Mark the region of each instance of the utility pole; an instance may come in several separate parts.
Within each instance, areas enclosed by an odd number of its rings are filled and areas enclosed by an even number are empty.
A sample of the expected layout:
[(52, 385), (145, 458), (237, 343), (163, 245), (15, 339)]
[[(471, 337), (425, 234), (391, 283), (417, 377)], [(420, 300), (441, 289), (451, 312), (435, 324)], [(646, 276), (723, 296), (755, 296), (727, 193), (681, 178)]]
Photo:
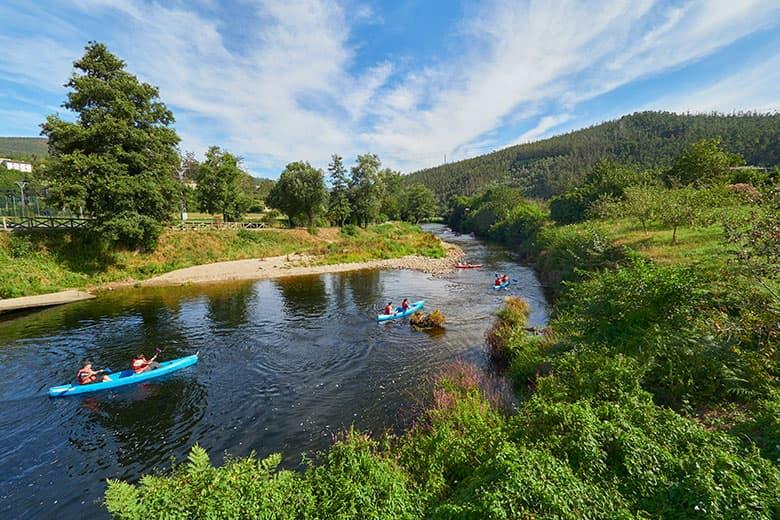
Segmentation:
[(444, 164), (448, 163), (447, 162), (447, 156), (445, 151), (444, 156)]
[(16, 181), (16, 184), (19, 186), (21, 194), (21, 216), (24, 217), (25, 215), (25, 201), (24, 188), (29, 184), (25, 181)]

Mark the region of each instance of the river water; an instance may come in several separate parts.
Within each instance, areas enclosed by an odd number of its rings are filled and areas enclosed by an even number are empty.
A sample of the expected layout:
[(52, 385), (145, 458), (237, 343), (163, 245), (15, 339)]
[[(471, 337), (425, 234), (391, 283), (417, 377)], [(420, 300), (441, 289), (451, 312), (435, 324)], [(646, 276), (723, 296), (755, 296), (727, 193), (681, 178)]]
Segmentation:
[[(548, 314), (543, 292), (532, 270), (513, 261), (502, 248), (447, 232), (439, 225), (429, 229), (466, 249), (469, 261), (485, 264), (485, 269), (461, 271), (439, 277), (406, 270), (373, 270), (262, 281), (169, 288), (127, 289), (84, 302), (0, 321), (0, 518), (109, 517), (101, 503), (106, 478), (137, 479), (142, 473), (167, 471), (172, 457), (181, 460), (195, 441), (203, 445), (217, 464), (226, 452), (234, 455), (282, 453), (287, 467), (295, 467), (304, 455), (328, 447), (334, 434), (351, 426), (376, 433), (401, 427), (429, 389), (434, 373), (455, 361), (467, 361), (489, 371), (483, 338), (504, 295), (513, 294), (526, 298), (532, 305), (531, 325), (545, 325)], [(83, 360), (90, 359), (96, 367), (126, 368), (135, 352), (153, 353), (156, 346), (165, 346), (164, 360), (200, 352), (199, 364), (159, 380), (102, 393), (55, 399), (46, 397), (47, 387), (71, 381)], [(403, 297), (427, 300), (426, 310), (438, 308), (447, 316), (446, 332), (434, 335), (412, 331), (407, 320), (378, 324), (374, 318), (387, 300), (398, 304)], [(508, 291), (494, 291), (491, 286), (494, 272), (508, 272), (514, 280)]]

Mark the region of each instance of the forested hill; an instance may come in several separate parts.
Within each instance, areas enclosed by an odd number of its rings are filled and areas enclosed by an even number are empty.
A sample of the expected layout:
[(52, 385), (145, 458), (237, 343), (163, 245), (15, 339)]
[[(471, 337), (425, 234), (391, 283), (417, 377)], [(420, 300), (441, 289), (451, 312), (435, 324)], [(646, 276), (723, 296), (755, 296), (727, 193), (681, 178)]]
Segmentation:
[(492, 153), (419, 171), (407, 176), (407, 183), (419, 182), (429, 186), (443, 202), (455, 195), (471, 195), (493, 183), (506, 183), (524, 188), (530, 197), (552, 197), (578, 184), (600, 158), (610, 158), (622, 163), (631, 163), (642, 168), (665, 167), (679, 154), (687, 143), (705, 138), (720, 137), (726, 150), (742, 155), (749, 165), (771, 166), (780, 165), (780, 114), (684, 115), (665, 112), (639, 112), (619, 119), (536, 142), (509, 147)]
[(20, 159), (27, 158), (31, 156), (44, 157), (48, 154), (48, 146), (46, 138), (30, 137), (0, 137), (0, 157), (16, 158)]

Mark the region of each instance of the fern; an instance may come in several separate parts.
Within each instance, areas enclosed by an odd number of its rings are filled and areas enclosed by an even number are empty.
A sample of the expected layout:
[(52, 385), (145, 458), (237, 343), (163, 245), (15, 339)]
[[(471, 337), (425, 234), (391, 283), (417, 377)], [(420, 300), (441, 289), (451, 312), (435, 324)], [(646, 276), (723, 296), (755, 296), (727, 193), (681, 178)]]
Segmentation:
[(194, 444), (188, 456), (189, 463), (187, 467), (187, 474), (192, 477), (196, 477), (204, 475), (211, 467), (209, 456), (205, 449), (197, 444)]
[(127, 520), (134, 520), (143, 518), (142, 512), (142, 508), (139, 502), (139, 493), (136, 487), (123, 481), (108, 479), (105, 495), (105, 503), (108, 510), (114, 517)]

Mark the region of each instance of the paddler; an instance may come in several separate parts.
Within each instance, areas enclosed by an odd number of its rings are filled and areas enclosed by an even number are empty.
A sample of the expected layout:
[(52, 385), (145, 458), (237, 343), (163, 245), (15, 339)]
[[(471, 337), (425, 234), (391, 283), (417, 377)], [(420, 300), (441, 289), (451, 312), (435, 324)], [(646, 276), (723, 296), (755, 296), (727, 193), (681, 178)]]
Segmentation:
[[(77, 372), (77, 380), (80, 385), (92, 384), (98, 381), (98, 375), (104, 372), (103, 370), (97, 371), (93, 370), (91, 362), (86, 362), (82, 368)], [(111, 380), (107, 375), (103, 375), (101, 381), (105, 382)]]
[(131, 364), (131, 368), (136, 374), (155, 369), (161, 365), (155, 361), (159, 354), (159, 350), (151, 359), (147, 360), (143, 354), (139, 354), (134, 358), (132, 360)]
[(495, 276), (495, 280), (494, 284), (496, 287), (500, 286), (502, 282), (502, 278), (497, 274)]
[(509, 275), (505, 274), (501, 277), (501, 283), (507, 283), (509, 280), (508, 276)]
[(385, 315), (389, 315), (393, 314), (392, 302), (388, 302), (384, 309), (384, 313)]
[(407, 298), (404, 298), (401, 305), (400, 310), (402, 312), (403, 312), (407, 311), (410, 307)]

